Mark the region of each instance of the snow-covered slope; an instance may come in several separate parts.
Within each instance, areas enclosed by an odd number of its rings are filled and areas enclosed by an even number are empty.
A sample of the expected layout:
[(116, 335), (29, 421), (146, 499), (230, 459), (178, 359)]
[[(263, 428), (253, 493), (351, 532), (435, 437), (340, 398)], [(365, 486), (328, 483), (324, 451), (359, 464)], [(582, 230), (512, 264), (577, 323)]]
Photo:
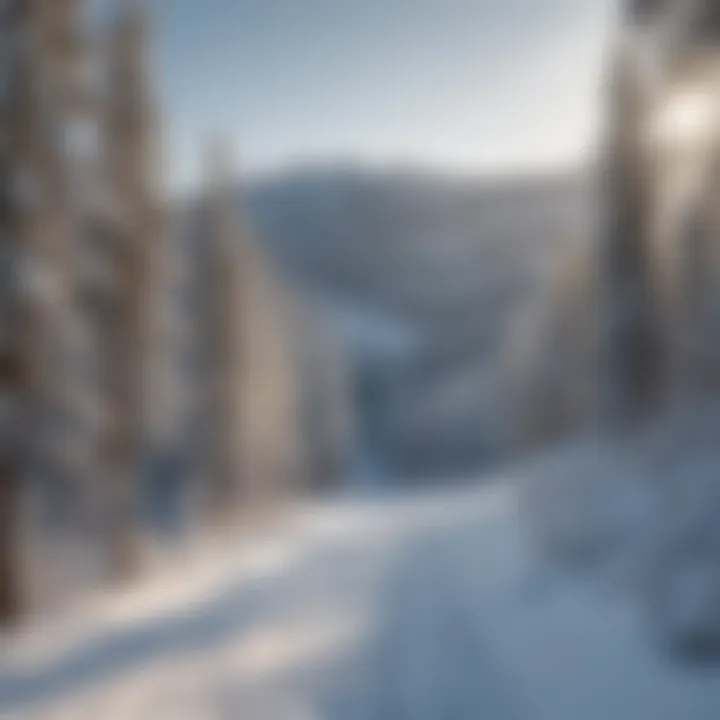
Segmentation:
[(720, 713), (720, 673), (675, 666), (656, 649), (629, 599), (602, 593), (582, 582), (560, 578), (536, 565), (520, 523), (514, 482), (499, 486), (406, 498), (367, 500), (350, 499), (303, 509), (295, 526), (281, 536), (256, 538), (234, 551), (202, 551), (184, 567), (136, 590), (94, 602), (72, 615), (4, 639), (0, 672), (0, 718), (140, 719), (349, 720), (499, 719), (582, 720), (710, 720)]

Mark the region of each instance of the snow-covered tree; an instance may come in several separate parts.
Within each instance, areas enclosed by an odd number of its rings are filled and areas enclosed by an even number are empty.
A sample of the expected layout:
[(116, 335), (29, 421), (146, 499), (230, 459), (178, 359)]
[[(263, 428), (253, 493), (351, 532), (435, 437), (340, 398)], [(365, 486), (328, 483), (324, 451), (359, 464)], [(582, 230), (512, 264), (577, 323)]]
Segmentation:
[(140, 464), (144, 448), (149, 398), (148, 371), (155, 347), (154, 329), (160, 285), (157, 274), (166, 221), (158, 180), (158, 129), (155, 98), (153, 94), (148, 67), (148, 35), (146, 19), (138, 2), (124, 4), (113, 28), (109, 42), (107, 86), (103, 137), (106, 195), (104, 202), (110, 246), (114, 293), (112, 310), (103, 345), (105, 371), (108, 384), (108, 431), (105, 452), (112, 509), (112, 563), (121, 577), (131, 573), (138, 560), (137, 534), (139, 518), (138, 495)]
[(71, 445), (67, 444), (62, 429), (73, 408), (66, 390), (67, 339), (72, 336), (73, 317), (70, 287), (72, 250), (77, 218), (75, 203), (70, 139), (80, 96), (79, 69), (82, 56), (82, 0), (6, 0), (0, 7), (2, 95), (0, 99), (0, 210), (2, 266), (0, 289), (1, 336), (0, 341), (0, 390), (2, 406), (2, 436), (0, 440), (1, 491), (0, 546), (0, 618), (10, 619), (24, 610), (21, 569), (20, 530), (24, 481), (30, 474), (54, 481), (74, 470)]
[(210, 520), (224, 526), (235, 523), (240, 517), (253, 518), (266, 509), (277, 507), (280, 498), (287, 494), (299, 462), (297, 392), (291, 348), (287, 289), (284, 282), (253, 236), (248, 224), (238, 211), (225, 151), (216, 148), (210, 157), (208, 190), (201, 211), (197, 236), (200, 252), (200, 294), (204, 397), (204, 473), (207, 485)]

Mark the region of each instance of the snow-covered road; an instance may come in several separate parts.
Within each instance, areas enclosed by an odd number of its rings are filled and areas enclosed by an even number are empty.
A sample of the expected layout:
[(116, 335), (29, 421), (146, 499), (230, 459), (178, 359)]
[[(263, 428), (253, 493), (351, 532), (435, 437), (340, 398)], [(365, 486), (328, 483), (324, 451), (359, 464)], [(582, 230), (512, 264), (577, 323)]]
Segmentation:
[(520, 528), (512, 485), (469, 489), (411, 499), (345, 500), (304, 509), (299, 520), (281, 536), (253, 540), (234, 553), (200, 553), (180, 573), (174, 572), (121, 595), (95, 600), (71, 614), (5, 639), (0, 666), (0, 718), (138, 720), (228, 719), (257, 720), (501, 720), (519, 718), (546, 720), (712, 720), (720, 716), (720, 673), (677, 668), (655, 651), (630, 602), (599, 589), (539, 572), (531, 561)]

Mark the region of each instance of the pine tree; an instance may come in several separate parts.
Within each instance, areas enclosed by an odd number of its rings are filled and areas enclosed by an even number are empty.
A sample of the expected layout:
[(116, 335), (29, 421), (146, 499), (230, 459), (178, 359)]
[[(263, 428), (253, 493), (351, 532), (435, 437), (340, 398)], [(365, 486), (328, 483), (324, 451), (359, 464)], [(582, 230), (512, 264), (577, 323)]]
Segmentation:
[(59, 430), (68, 409), (62, 374), (65, 329), (71, 320), (68, 285), (69, 258), (73, 235), (72, 176), (67, 144), (74, 107), (80, 39), (81, 1), (5, 0), (0, 8), (1, 61), (2, 74), (0, 172), (0, 241), (2, 245), (0, 379), (3, 411), (0, 455), (0, 618), (8, 621), (25, 610), (20, 569), (20, 528), (24, 482), (29, 474), (46, 478), (56, 473), (63, 445)]
[(203, 372), (204, 421), (202, 470), (205, 482), (206, 503), (210, 521), (214, 526), (225, 527), (231, 523), (237, 509), (237, 490), (240, 482), (237, 450), (238, 446), (237, 378), (241, 370), (238, 356), (240, 327), (237, 302), (239, 297), (238, 230), (225, 151), (220, 147), (215, 147), (209, 152), (207, 164), (208, 187), (201, 211), (198, 231), (200, 250), (201, 361)]
[(264, 251), (239, 209), (227, 164), (228, 153), (217, 148), (210, 156), (208, 190), (202, 208), (198, 232), (202, 261), (201, 293), (205, 396), (205, 448), (204, 475), (208, 486), (210, 521), (223, 527), (239, 522), (254, 524), (281, 510), (297, 482), (301, 464), (300, 403), (292, 330), (294, 297), (285, 280)]
[(124, 577), (133, 573), (138, 562), (139, 485), (143, 453), (145, 449), (147, 372), (152, 353), (152, 332), (156, 293), (156, 271), (165, 222), (157, 174), (157, 117), (148, 72), (148, 32), (146, 19), (138, 3), (132, 2), (124, 5), (110, 38), (107, 100), (104, 138), (108, 220), (114, 246), (115, 302), (114, 308), (115, 322), (108, 334), (104, 347), (107, 378), (109, 382), (109, 428), (106, 454), (111, 484), (112, 524), (111, 563), (117, 576)]
[(601, 424), (612, 432), (622, 432), (652, 412), (658, 400), (661, 378), (666, 369), (659, 364), (658, 330), (651, 288), (648, 178), (644, 176), (645, 165), (641, 157), (641, 131), (639, 124), (643, 116), (642, 95), (636, 86), (626, 59), (620, 54), (612, 68), (609, 134), (601, 180), (601, 221), (599, 249), (599, 264), (601, 277), (600, 320), (600, 372)]
[(1, 328), (0, 363), (0, 388), (3, 411), (0, 464), (0, 619), (6, 621), (15, 619), (23, 609), (18, 570), (18, 520), (25, 459), (21, 442), (21, 427), (28, 410), (30, 361), (22, 341), (21, 328), (27, 318), (27, 307), (19, 281), (22, 264), (27, 262), (27, 234), (24, 227), (18, 189), (18, 180), (22, 157), (19, 144), (22, 130), (22, 117), (26, 113), (27, 95), (28, 58), (19, 52), (15, 39), (31, 20), (27, 2), (4, 2), (2, 9), (0, 46), (4, 93), (2, 100), (2, 138), (0, 162), (0, 238), (2, 253), (0, 295)]

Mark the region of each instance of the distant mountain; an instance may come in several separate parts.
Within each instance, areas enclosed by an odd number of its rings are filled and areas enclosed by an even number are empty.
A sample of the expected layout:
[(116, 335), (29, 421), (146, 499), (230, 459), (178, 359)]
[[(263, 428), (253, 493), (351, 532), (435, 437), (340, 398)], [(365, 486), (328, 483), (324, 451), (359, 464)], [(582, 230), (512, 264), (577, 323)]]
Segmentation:
[(496, 356), (518, 311), (533, 300), (545, 272), (557, 262), (559, 246), (571, 235), (583, 233), (590, 212), (588, 182), (581, 174), (505, 179), (470, 179), (407, 171), (374, 172), (350, 168), (302, 169), (260, 182), (246, 191), (243, 202), (260, 236), (295, 283), (317, 299), (347, 345), (354, 364), (366, 451), (374, 455), (375, 464), (395, 474), (420, 475), (467, 471), (494, 458), (501, 450), (498, 422), (504, 400), (498, 393)]

